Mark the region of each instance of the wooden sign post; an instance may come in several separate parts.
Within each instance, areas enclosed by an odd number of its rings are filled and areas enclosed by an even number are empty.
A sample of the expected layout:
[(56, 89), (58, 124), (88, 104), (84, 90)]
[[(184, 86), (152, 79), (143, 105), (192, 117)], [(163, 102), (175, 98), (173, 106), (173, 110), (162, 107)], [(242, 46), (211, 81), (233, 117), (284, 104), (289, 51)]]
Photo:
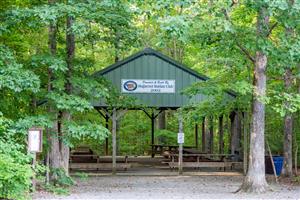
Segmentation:
[(179, 113), (179, 131), (177, 141), (178, 139), (179, 149), (179, 153), (178, 166), (179, 174), (181, 175), (183, 171), (183, 145), (184, 141), (183, 124), (182, 113)]
[[(28, 151), (29, 153), (33, 153), (33, 156), (32, 167), (34, 171), (36, 164), (36, 153), (41, 152), (42, 152), (42, 137), (43, 129), (41, 128), (30, 128), (28, 131)], [(32, 188), (34, 192), (36, 185), (35, 175), (33, 175), (32, 182)]]

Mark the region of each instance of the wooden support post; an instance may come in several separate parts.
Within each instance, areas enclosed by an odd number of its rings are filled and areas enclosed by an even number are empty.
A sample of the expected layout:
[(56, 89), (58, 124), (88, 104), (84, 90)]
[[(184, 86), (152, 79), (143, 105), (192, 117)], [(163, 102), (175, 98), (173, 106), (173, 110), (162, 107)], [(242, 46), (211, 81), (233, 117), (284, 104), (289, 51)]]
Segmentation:
[(223, 135), (224, 137), (223, 122), (223, 116), (222, 114), (219, 118), (219, 152), (220, 154), (224, 154), (224, 139)]
[(206, 151), (206, 140), (205, 125), (205, 117), (203, 117), (202, 124), (202, 152), (205, 153)]
[(155, 119), (154, 112), (152, 112), (151, 117), (151, 138), (152, 152), (151, 157), (154, 158), (155, 154), (154, 149), (155, 151), (154, 146), (155, 141), (154, 143), (154, 137), (155, 125), (154, 127), (155, 123), (154, 121)]
[(236, 114), (235, 112), (231, 112), (229, 117), (230, 119), (230, 146), (229, 153), (231, 154), (235, 154), (235, 146), (234, 142), (233, 138), (234, 139), (236, 134), (234, 133), (236, 132), (235, 127), (235, 120)]
[(195, 146), (197, 150), (199, 146), (198, 137), (198, 125), (196, 122), (195, 127)]
[[(109, 147), (108, 143), (109, 141), (108, 140), (108, 136), (105, 140), (105, 154), (107, 157), (108, 153), (108, 145)], [(105, 125), (106, 129), (109, 129), (109, 118), (108, 114), (106, 114), (105, 119)]]
[(214, 124), (213, 117), (213, 116), (210, 117), (209, 128), (210, 126), (209, 133), (210, 134), (209, 141), (209, 148), (210, 152), (208, 153), (213, 153), (214, 144), (213, 139), (214, 141), (214, 127), (213, 122)]
[(116, 130), (117, 126), (116, 128), (117, 118), (117, 113), (116, 108), (113, 109), (112, 122), (112, 174), (115, 175), (116, 173), (116, 149), (117, 151), (116, 142)]
[[(179, 175), (181, 175), (183, 171), (183, 143), (179, 143), (179, 154), (178, 165)], [(179, 119), (178, 117), (179, 123), (179, 133), (183, 133), (183, 123), (182, 114), (180, 111), (179, 115)]]
[(270, 147), (268, 143), (268, 141), (266, 141), (267, 147), (269, 152), (269, 156), (271, 161), (273, 171), (276, 183), (278, 183), (278, 180), (276, 170), (274, 163), (273, 157), (271, 151)]
[[(33, 173), (32, 182), (32, 190), (33, 192), (36, 191), (36, 173), (35, 172)], [(36, 165), (36, 152), (33, 153), (33, 155), (32, 168), (34, 172), (35, 171)]]

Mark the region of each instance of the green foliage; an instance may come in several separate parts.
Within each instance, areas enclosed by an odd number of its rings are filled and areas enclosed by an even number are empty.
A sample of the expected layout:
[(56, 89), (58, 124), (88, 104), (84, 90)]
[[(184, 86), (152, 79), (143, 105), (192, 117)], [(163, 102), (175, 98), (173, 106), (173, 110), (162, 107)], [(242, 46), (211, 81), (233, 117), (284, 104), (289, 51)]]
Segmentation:
[(66, 174), (65, 170), (60, 168), (54, 168), (56, 169), (51, 169), (53, 176), (59, 177), (56, 180), (56, 182), (54, 182), (54, 186), (60, 186), (62, 187), (71, 186), (75, 184), (74, 180), (69, 176), (67, 175)]
[[(31, 165), (27, 164), (21, 163), (17, 160), (19, 158), (13, 158), (11, 155), (7, 154), (0, 153), (0, 198), (17, 199), (22, 199), (28, 197), (28, 193), (31, 185), (31, 180), (32, 174)], [(22, 159), (25, 156), (21, 156)]]
[(55, 102), (56, 108), (59, 110), (64, 110), (78, 112), (83, 112), (86, 110), (90, 110), (93, 108), (91, 104), (87, 99), (80, 97), (76, 95), (69, 95), (65, 93), (61, 93), (51, 92), (53, 93), (49, 93), (49, 94), (47, 97), (54, 102)]
[(157, 144), (168, 145), (176, 145), (177, 143), (177, 134), (178, 133), (167, 130), (164, 129), (160, 130), (156, 130), (155, 135), (157, 139)]
[(49, 184), (42, 187), (42, 188), (47, 191), (57, 195), (69, 195), (70, 192), (69, 192), (68, 188), (57, 186), (51, 185), (53, 184)]
[(80, 180), (85, 181), (88, 179), (89, 175), (87, 173), (81, 172), (77, 172), (73, 175), (80, 178)]
[(66, 133), (67, 137), (64, 137), (64, 141), (70, 146), (72, 146), (72, 143), (75, 143), (84, 139), (92, 139), (99, 142), (104, 140), (110, 134), (109, 130), (108, 130), (101, 125), (95, 123), (87, 122), (83, 123), (69, 122), (65, 122), (65, 126), (63, 128), (63, 132)]
[(22, 65), (17, 63), (10, 49), (2, 45), (0, 47), (0, 90), (4, 89), (2, 88), (7, 88), (16, 92), (20, 92), (24, 90), (29, 90), (35, 92), (37, 92), (39, 89), (40, 80), (39, 79), (34, 73), (28, 70), (24, 69)]
[(22, 133), (25, 137), (27, 134), (29, 129), (33, 127), (40, 127), (45, 128), (43, 129), (50, 128), (52, 125), (52, 120), (48, 116), (42, 115), (38, 115), (36, 116), (29, 116), (22, 118), (21, 118), (14, 123), (9, 130), (10, 132), (17, 133)]
[(7, 130), (12, 126), (13, 122), (3, 117), (0, 112), (0, 198), (24, 199), (28, 196), (31, 185), (31, 178), (33, 174), (30, 163), (31, 157), (23, 153), (24, 151), (24, 147), (22, 144), (16, 143), (16, 133)]
[(288, 113), (295, 113), (299, 111), (300, 109), (300, 95), (296, 93), (287, 93), (285, 92), (279, 93), (275, 91), (274, 91), (271, 93), (272, 97), (271, 108), (275, 111), (280, 114), (281, 117), (283, 117)]
[(40, 55), (38, 55), (32, 56), (32, 61), (31, 65), (36, 68), (41, 68), (39, 67), (45, 66), (52, 70), (56, 72), (60, 71), (63, 72), (67, 70), (66, 63), (63, 59), (59, 58), (56, 58), (50, 55), (44, 54)]
[(293, 178), (293, 182), (298, 183), (299, 185), (300, 181), (300, 176), (294, 176)]
[[(101, 126), (104, 122), (92, 108), (91, 102), (100, 102), (106, 99), (110, 107), (131, 108), (140, 103), (121, 94), (104, 81), (91, 76), (96, 71), (113, 63), (117, 57), (121, 59), (144, 47), (155, 47), (198, 72), (208, 75), (212, 79), (194, 85), (183, 93), (191, 98), (198, 93), (206, 95), (209, 100), (193, 105), (192, 109), (184, 107), (184, 129), (187, 145), (194, 145), (194, 124), (202, 122), (203, 116), (218, 116), (222, 114), (226, 116), (235, 108), (250, 113), (253, 87), (253, 63), (249, 57), (254, 58), (257, 50), (262, 50), (268, 55), (267, 82), (267, 95), (259, 99), (266, 104), (266, 136), (273, 152), (282, 153), (283, 129), (283, 117), (290, 112), (297, 118), (300, 107), (299, 90), (299, 66), (300, 59), (299, 28), (300, 5), (298, 1), (291, 5), (284, 0), (235, 1), (153, 0), (136, 0), (130, 1), (105, 0), (101, 1), (79, 1), (61, 2), (50, 5), (45, 1), (7, 1), (0, 9), (0, 50), (0, 111), (0, 155), (0, 177), (6, 181), (11, 179), (10, 198), (16, 198), (28, 193), (29, 183), (24, 179), (33, 173), (28, 165), (31, 157), (26, 154), (25, 142), (28, 128), (35, 126), (46, 128), (52, 127), (60, 111), (71, 112), (73, 121), (62, 123), (63, 135), (61, 139), (70, 146), (86, 143), (99, 153), (103, 151), (101, 145), (106, 137), (111, 137), (108, 130)], [(135, 155), (147, 154), (150, 147), (150, 120), (141, 112), (128, 112), (121, 120), (119, 139), (119, 153)], [(65, 93), (67, 67), (66, 63), (65, 36), (67, 31), (71, 31), (75, 34), (76, 46), (76, 55), (74, 61), (73, 75), (70, 80), (72, 84), (72, 94)], [(155, 130), (157, 143), (176, 144), (176, 134), (178, 130), (177, 116), (171, 111), (167, 111), (167, 130)], [(263, 4), (271, 15), (270, 20), (273, 30), (264, 29), (264, 34), (270, 34), (266, 39), (258, 38), (256, 30), (257, 10)], [(57, 55), (49, 55), (48, 36), (49, 23), (57, 24)], [(62, 177), (62, 182), (46, 187), (55, 193), (65, 193), (72, 181), (58, 170), (56, 175)], [(285, 89), (283, 78), (287, 68), (292, 70), (293, 81), (290, 90)], [(70, 30), (66, 30), (65, 19), (67, 15), (75, 17), (75, 21)], [(226, 123), (225, 146), (228, 150), (230, 137), (228, 131), (230, 127)], [(294, 135), (299, 144), (300, 134), (298, 124), (295, 123)], [(237, 98), (230, 97), (227, 92), (233, 90)], [(48, 72), (54, 73), (52, 79), (48, 80)], [(48, 85), (52, 83), (52, 92), (48, 92)], [(293, 29), (290, 34), (286, 32), (286, 28)], [(4, 188), (1, 180), (0, 189)], [(15, 173), (15, 177), (10, 176)]]

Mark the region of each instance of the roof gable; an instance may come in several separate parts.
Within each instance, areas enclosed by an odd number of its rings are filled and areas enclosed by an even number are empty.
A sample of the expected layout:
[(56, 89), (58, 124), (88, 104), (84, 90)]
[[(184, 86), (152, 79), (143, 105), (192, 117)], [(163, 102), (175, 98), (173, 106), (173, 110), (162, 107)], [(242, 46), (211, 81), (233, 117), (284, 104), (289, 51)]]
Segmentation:
[(209, 79), (208, 77), (201, 74), (200, 74), (194, 70), (193, 70), (182, 64), (167, 56), (166, 56), (159, 52), (151, 48), (145, 48), (145, 49), (122, 60), (111, 65), (106, 68), (95, 73), (96, 77), (98, 75), (103, 75), (122, 66), (139, 58), (142, 56), (147, 55), (151, 55), (155, 56), (160, 59), (171, 64), (172, 65), (196, 77), (200, 79), (205, 81), (205, 80)]
[[(137, 103), (153, 107), (176, 108), (192, 104), (203, 101), (208, 98), (206, 95), (200, 93), (190, 98), (181, 92), (196, 82), (209, 80), (209, 78), (179, 63), (173, 59), (158, 52), (150, 48), (147, 48), (98, 72), (95, 73), (94, 76), (101, 76), (110, 82), (118, 90), (124, 95), (133, 97), (140, 101)], [(129, 90), (127, 87), (128, 82), (135, 86), (135, 90)], [(230, 97), (235, 97), (235, 94), (231, 92), (226, 92)], [(105, 106), (104, 102), (100, 101), (98, 106)], [(163, 89), (153, 89), (155, 88), (165, 88)], [(172, 88), (172, 90), (165, 89), (167, 88)]]

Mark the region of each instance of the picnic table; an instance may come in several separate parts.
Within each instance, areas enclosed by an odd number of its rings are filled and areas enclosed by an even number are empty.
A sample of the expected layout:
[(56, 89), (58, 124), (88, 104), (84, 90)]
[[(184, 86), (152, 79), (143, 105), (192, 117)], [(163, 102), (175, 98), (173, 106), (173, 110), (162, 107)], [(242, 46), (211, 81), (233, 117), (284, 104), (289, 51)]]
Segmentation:
[[(90, 149), (87, 147), (79, 147), (77, 148), (72, 150), (70, 156), (70, 166), (69, 164), (70, 169), (85, 170), (95, 170), (112, 169), (112, 160), (111, 156), (100, 156), (96, 154)], [(117, 169), (122, 169), (126, 170), (132, 166), (129, 162), (128, 164), (128, 156), (117, 156)]]
[[(177, 145), (169, 145), (157, 144), (153, 144), (155, 145), (150, 145), (152, 148), (152, 152), (150, 153), (155, 154), (159, 154), (161, 155), (166, 151), (175, 153), (179, 151), (178, 150), (179, 146)], [(193, 146), (185, 146), (182, 148), (187, 149), (191, 149), (196, 147)]]
[[(72, 159), (71, 159), (69, 167), (70, 167), (70, 169), (89, 170), (107, 170), (112, 169), (112, 160), (111, 156), (102, 156), (91, 154), (92, 155), (85, 154), (87, 155), (70, 155)], [(130, 169), (132, 164), (128, 163), (128, 156), (117, 156), (117, 164), (116, 162), (117, 169), (122, 169), (126, 171), (129, 167)], [(92, 158), (96, 160), (96, 162), (73, 162), (71, 161), (75, 158)]]
[[(224, 172), (226, 170), (226, 166), (232, 169), (235, 165), (243, 163), (241, 162), (235, 162), (231, 161), (231, 158), (235, 155), (231, 154), (220, 154), (200, 153), (193, 154), (191, 153), (184, 153), (182, 158), (190, 158), (188, 159), (183, 159), (183, 168), (197, 168), (206, 167), (211, 168), (209, 167), (216, 168), (223, 168)], [(170, 162), (166, 162), (169, 166), (171, 170), (178, 168), (178, 158), (179, 154), (170, 154), (171, 160)]]

